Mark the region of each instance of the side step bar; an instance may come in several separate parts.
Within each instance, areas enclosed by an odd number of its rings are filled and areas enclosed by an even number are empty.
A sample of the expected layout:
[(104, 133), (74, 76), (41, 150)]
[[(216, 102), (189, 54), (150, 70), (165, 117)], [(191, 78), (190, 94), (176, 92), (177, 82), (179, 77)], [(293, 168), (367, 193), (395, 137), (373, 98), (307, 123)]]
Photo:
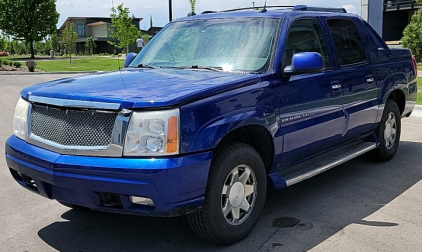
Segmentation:
[(332, 168), (350, 160), (358, 156), (377, 148), (377, 144), (372, 142), (364, 142), (351, 148), (346, 150), (346, 151), (325, 160), (323, 160), (317, 163), (312, 164), (312, 167), (316, 167), (313, 169), (308, 169), (300, 171), (291, 176), (288, 175), (283, 177), (285, 179), (287, 186), (290, 186), (297, 183), (317, 175)]

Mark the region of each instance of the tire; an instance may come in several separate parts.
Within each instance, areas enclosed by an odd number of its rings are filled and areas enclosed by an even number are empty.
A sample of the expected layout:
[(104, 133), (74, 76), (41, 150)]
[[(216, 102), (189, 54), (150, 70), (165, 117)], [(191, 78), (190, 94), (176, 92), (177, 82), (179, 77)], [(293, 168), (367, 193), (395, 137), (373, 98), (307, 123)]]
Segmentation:
[(387, 100), (381, 121), (376, 131), (380, 143), (378, 148), (374, 150), (374, 158), (379, 161), (387, 161), (393, 158), (398, 148), (400, 140), (401, 126), (401, 117), (400, 112), (398, 106), (394, 100)]
[(260, 156), (257, 151), (247, 144), (239, 143), (231, 143), (216, 152), (211, 164), (205, 195), (205, 202), (203, 208), (191, 214), (187, 215), (189, 225), (198, 236), (204, 239), (223, 245), (230, 245), (243, 239), (251, 233), (257, 222), (264, 206), (267, 188), (265, 166)]

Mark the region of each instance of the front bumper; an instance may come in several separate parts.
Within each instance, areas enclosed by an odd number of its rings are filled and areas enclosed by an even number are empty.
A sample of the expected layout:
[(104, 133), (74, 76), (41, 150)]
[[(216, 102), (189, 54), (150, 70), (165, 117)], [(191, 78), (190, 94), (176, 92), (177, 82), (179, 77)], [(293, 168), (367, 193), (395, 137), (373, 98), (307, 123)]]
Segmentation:
[[(6, 156), (7, 164), (13, 176), (17, 182), (28, 189), (45, 197), (96, 210), (155, 216), (170, 216), (181, 215), (203, 206), (205, 189), (212, 156), (212, 152), (207, 152), (179, 157), (153, 158), (112, 158), (63, 155), (29, 144), (12, 135), (6, 142)], [(152, 206), (131, 203), (130, 196), (149, 198), (154, 202)], [(114, 203), (107, 202), (111, 199)]]

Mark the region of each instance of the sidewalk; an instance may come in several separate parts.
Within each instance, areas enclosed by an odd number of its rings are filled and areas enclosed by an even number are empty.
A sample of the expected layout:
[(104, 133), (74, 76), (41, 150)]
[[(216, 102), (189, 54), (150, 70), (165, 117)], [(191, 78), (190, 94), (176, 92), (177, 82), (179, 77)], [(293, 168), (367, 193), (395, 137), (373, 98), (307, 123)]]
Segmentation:
[(416, 105), (414, 110), (413, 111), (411, 115), (413, 117), (422, 117), (422, 105)]

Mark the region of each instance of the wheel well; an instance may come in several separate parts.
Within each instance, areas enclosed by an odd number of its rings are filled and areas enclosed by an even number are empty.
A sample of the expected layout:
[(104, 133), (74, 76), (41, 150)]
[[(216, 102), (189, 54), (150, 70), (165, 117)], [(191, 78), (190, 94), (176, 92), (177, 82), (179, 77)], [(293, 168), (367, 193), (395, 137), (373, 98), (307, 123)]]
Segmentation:
[(394, 90), (393, 93), (392, 91), (388, 97), (388, 99), (390, 99), (394, 100), (397, 104), (399, 108), (400, 112), (401, 116), (402, 115), (405, 107), (405, 97), (404, 93), (400, 90)]
[(274, 152), (274, 148), (272, 138), (268, 131), (264, 127), (257, 125), (252, 126), (246, 126), (239, 128), (235, 129), (225, 136), (223, 138), (217, 145), (217, 149), (222, 146), (229, 142), (238, 142), (247, 144), (251, 146), (258, 152), (262, 159), (264, 163), (267, 174), (269, 171), (273, 163)]

